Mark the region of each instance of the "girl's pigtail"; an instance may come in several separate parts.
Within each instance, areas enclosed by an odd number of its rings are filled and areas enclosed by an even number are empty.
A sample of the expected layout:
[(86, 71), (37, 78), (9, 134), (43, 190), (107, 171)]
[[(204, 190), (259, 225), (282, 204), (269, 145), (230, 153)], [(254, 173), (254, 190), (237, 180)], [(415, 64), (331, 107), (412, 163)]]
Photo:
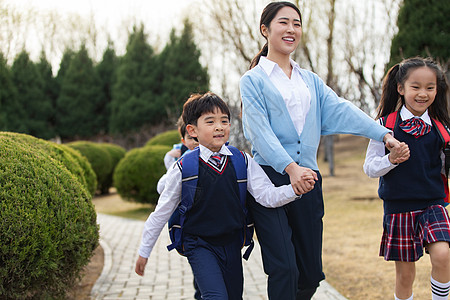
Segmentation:
[(399, 102), (400, 96), (397, 89), (398, 83), (398, 73), (400, 68), (400, 64), (396, 64), (388, 71), (383, 81), (382, 93), (380, 101), (378, 108), (378, 113), (376, 118), (378, 119), (391, 113), (395, 111), (399, 106)]
[(250, 65), (249, 68), (250, 69), (254, 68), (259, 62), (261, 56), (267, 56), (268, 54), (268, 43), (266, 43), (258, 53), (252, 60)]

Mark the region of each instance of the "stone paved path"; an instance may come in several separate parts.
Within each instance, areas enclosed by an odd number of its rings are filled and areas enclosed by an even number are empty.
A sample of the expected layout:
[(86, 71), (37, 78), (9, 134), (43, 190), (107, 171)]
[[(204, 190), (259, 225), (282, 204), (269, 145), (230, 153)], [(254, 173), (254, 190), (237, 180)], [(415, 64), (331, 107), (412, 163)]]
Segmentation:
[[(186, 258), (181, 256), (175, 251), (168, 252), (166, 247), (169, 243), (167, 231), (162, 232), (149, 260), (144, 277), (137, 276), (134, 271), (134, 267), (144, 222), (102, 214), (98, 214), (97, 221), (100, 225), (100, 243), (104, 250), (104, 267), (101, 275), (98, 279), (91, 292), (92, 299), (153, 299), (160, 300), (167, 299), (171, 300), (192, 299), (194, 294), (192, 273)], [(247, 300), (267, 299), (266, 292), (266, 276), (263, 272), (259, 245), (256, 245), (248, 261), (244, 261), (244, 293), (243, 298)], [(313, 298), (315, 300), (347, 300), (327, 283), (324, 280)]]

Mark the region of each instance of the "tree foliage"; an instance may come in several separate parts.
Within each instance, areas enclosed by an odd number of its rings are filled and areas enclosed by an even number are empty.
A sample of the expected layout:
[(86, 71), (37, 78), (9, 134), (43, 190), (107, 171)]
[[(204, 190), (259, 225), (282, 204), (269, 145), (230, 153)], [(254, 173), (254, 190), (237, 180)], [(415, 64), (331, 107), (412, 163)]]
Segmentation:
[(101, 99), (101, 92), (100, 81), (94, 68), (93, 63), (86, 49), (83, 45), (72, 59), (66, 73), (62, 79), (60, 92), (57, 101), (57, 107), (58, 111), (57, 118), (58, 133), (62, 138), (73, 137), (88, 137), (98, 133), (98, 119), (96, 113), (97, 107)]
[(155, 94), (154, 92), (156, 83), (155, 62), (154, 49), (147, 43), (147, 36), (144, 30), (144, 26), (142, 25), (138, 28), (135, 26), (129, 37), (127, 47), (127, 51), (121, 61), (120, 65), (117, 70), (117, 80), (113, 87), (111, 107), (110, 126), (110, 131), (114, 133), (136, 130), (146, 124), (151, 123), (153, 118), (157, 118), (160, 113), (159, 109), (153, 105)]
[(398, 32), (392, 41), (390, 62), (389, 67), (401, 61), (402, 59), (415, 56), (432, 57), (441, 63), (447, 71), (450, 61), (450, 24), (449, 20), (450, 10), (450, 5), (447, 1), (433, 0), (419, 1), (421, 0), (404, 0), (403, 5), (399, 12), (397, 24), (398, 26)]
[(23, 50), (14, 61), (11, 70), (12, 79), (17, 91), (17, 101), (22, 109), (15, 113), (17, 120), (20, 120), (21, 124), (18, 130), (23, 133), (27, 133), (37, 137), (48, 139), (54, 136), (50, 122), (53, 112), (52, 100), (44, 94), (44, 81), (35, 63), (31, 61), (27, 52)]

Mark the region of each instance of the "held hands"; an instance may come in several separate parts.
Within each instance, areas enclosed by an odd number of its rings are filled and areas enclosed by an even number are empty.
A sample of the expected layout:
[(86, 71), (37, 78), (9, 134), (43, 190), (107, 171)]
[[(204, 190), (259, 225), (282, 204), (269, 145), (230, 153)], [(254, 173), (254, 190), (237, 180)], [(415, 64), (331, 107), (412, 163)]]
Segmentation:
[(393, 137), (389, 134), (385, 135), (384, 140), (386, 147), (390, 152), (389, 157), (388, 155), (389, 161), (393, 164), (398, 164), (403, 162), (409, 159), (410, 155), (410, 153), (409, 148), (407, 144), (403, 142), (400, 142)]
[(144, 274), (144, 270), (146, 265), (148, 261), (148, 258), (146, 258), (139, 256), (136, 262), (135, 271), (137, 275), (143, 276)]
[(304, 194), (310, 191), (314, 188), (314, 185), (318, 178), (317, 174), (312, 170), (308, 168), (302, 167), (298, 165), (294, 161), (285, 168), (286, 173), (289, 173), (290, 181), (295, 193), (298, 195)]

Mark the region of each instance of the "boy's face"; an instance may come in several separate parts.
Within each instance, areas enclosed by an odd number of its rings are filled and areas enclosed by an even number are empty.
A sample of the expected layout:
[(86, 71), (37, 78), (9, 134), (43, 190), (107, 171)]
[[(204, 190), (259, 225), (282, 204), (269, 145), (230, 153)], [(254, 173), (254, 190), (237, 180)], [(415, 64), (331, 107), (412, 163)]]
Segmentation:
[(229, 120), (228, 115), (223, 113), (217, 108), (213, 113), (206, 113), (200, 116), (200, 117), (197, 121), (197, 125), (187, 124), (186, 129), (190, 136), (197, 138), (200, 144), (201, 144), (209, 149), (214, 152), (218, 152), (221, 148), (228, 140), (230, 132), (230, 124)]
[(184, 138), (181, 139), (182, 143), (190, 150), (193, 150), (199, 144), (198, 142), (194, 140), (194, 138), (187, 133), (186, 133), (184, 137)]

